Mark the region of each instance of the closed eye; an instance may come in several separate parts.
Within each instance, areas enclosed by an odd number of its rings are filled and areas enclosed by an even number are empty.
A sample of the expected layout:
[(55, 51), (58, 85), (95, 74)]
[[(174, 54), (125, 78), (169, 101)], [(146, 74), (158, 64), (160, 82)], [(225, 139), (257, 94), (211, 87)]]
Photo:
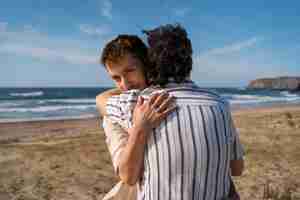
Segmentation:
[(118, 76), (112, 76), (112, 79), (117, 82), (121, 80), (122, 79)]
[(136, 71), (136, 69), (135, 68), (132, 68), (128, 69), (124, 72), (126, 73), (130, 73)]

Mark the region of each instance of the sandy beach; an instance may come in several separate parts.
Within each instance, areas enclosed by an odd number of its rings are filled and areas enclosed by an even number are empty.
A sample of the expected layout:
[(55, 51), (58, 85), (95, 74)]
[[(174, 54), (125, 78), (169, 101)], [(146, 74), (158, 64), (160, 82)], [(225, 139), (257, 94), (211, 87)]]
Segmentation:
[[(96, 118), (89, 119), (27, 122), (0, 123), (0, 200), (9, 200), (13, 199), (20, 200), (75, 200), (99, 200), (118, 180), (114, 173), (105, 142), (105, 137), (101, 125), (101, 120)], [(270, 199), (300, 199), (300, 105), (292, 106), (277, 106), (266, 108), (239, 109), (233, 112), (234, 120), (240, 134), (241, 140), (245, 147), (246, 154), (245, 159), (246, 166), (243, 176), (234, 179), (242, 199), (262, 199), (264, 195)]]

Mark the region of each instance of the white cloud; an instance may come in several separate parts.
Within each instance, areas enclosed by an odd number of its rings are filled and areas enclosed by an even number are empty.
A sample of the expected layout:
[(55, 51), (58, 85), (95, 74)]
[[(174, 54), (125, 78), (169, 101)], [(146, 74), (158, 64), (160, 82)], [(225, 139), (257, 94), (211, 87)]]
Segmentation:
[(102, 16), (109, 18), (107, 19), (112, 19), (112, 4), (111, 0), (101, 0), (101, 12)]
[(280, 76), (284, 74), (293, 74), (285, 68), (283, 69), (280, 65), (273, 63), (262, 63), (259, 59), (251, 57), (252, 58), (239, 57), (241, 58), (218, 58), (220, 59), (212, 58), (204, 59), (194, 63), (193, 68), (192, 76), (194, 80), (198, 82), (204, 86), (219, 86), (217, 87), (246, 86), (252, 80), (259, 78)]
[(0, 22), (0, 32), (5, 32), (7, 29), (8, 23), (6, 22)]
[(75, 39), (67, 38), (57, 38), (53, 39), (45, 34), (41, 33), (36, 30), (30, 25), (26, 25), (17, 31), (11, 31), (0, 32), (0, 53), (29, 57), (40, 60), (46, 63), (60, 63), (75, 64), (82, 65), (97, 64), (99, 57), (98, 46), (104, 43), (105, 39), (98, 40), (97, 46), (92, 44), (87, 41), (83, 42), (79, 40)]
[(179, 17), (184, 17), (190, 10), (190, 8), (185, 7), (183, 8), (177, 8), (173, 9), (174, 16), (175, 15)]
[(23, 29), (24, 29), (25, 32), (33, 33), (37, 33), (37, 30), (34, 29), (32, 25), (24, 25)]
[(45, 47), (34, 46), (30, 45), (10, 44), (3, 44), (5, 45), (0, 45), (0, 48), (1, 46), (0, 52), (8, 53), (18, 55), (29, 56), (33, 58), (45, 61), (56, 62), (62, 62), (70, 64), (96, 64), (97, 62), (97, 55), (84, 55), (84, 52), (77, 51), (65, 49), (57, 49)]
[(261, 39), (257, 37), (253, 37), (245, 41), (234, 43), (230, 45), (229, 45), (219, 48), (212, 49), (207, 51), (207, 52), (203, 53), (197, 57), (200, 59), (205, 56), (220, 55), (227, 54), (235, 52), (238, 52), (244, 49), (252, 47), (256, 45)]
[(104, 26), (106, 25), (97, 27), (90, 25), (86, 24), (82, 24), (80, 25), (79, 26), (80, 31), (91, 36), (99, 36), (108, 35), (106, 34), (110, 33), (110, 27), (108, 26)]
[(240, 54), (241, 51), (247, 49), (255, 47), (262, 39), (254, 37), (247, 40), (241, 42), (237, 42), (230, 45), (219, 48), (212, 49), (206, 52), (193, 56), (193, 61), (194, 59), (192, 76), (194, 80), (198, 82), (204, 86), (232, 86), (247, 85), (249, 81), (257, 78), (266, 77), (278, 76), (284, 74), (288, 74), (287, 70), (277, 63), (270, 61), (270, 58), (265, 58), (264, 54), (265, 50), (261, 49), (254, 48), (254, 52), (248, 52), (247, 55)]

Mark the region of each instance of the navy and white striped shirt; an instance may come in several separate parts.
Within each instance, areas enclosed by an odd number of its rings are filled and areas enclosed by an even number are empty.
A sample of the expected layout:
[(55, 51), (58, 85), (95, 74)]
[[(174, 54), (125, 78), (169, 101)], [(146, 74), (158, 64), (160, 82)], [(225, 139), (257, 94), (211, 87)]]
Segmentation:
[[(145, 151), (143, 180), (139, 185), (138, 200), (218, 200), (228, 195), (230, 183), (230, 160), (237, 160), (242, 158), (243, 154), (243, 149), (233, 123), (228, 103), (218, 95), (212, 92), (200, 88), (191, 81), (181, 84), (170, 83), (163, 89), (176, 98), (177, 109), (173, 112), (150, 134)], [(132, 113), (138, 96), (141, 95), (147, 99), (152, 94), (159, 89), (149, 88), (142, 91), (134, 90), (109, 98), (107, 105), (107, 112), (112, 121), (120, 124), (125, 128), (129, 128), (132, 124)]]

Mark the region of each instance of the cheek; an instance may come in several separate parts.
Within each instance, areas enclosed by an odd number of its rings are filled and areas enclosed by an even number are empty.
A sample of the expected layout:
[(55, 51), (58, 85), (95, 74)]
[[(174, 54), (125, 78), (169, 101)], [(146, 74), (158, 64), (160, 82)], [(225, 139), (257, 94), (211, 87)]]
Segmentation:
[(142, 71), (138, 71), (136, 75), (137, 80), (139, 80), (139, 82), (145, 82), (145, 76), (143, 72)]
[(141, 73), (133, 73), (130, 78), (131, 82), (134, 82), (139, 84), (139, 85), (145, 82), (145, 79), (143, 74)]

